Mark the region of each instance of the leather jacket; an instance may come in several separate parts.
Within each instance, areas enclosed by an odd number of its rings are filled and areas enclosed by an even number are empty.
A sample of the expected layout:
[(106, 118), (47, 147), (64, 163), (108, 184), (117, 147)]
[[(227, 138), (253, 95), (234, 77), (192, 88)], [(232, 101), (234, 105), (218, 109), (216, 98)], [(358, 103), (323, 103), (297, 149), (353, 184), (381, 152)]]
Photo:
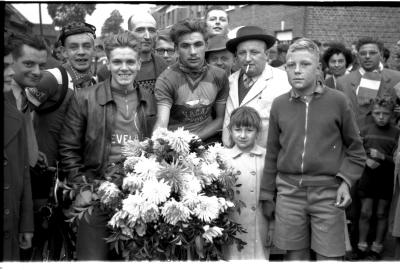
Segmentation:
[[(114, 129), (114, 115), (116, 111), (116, 105), (113, 99), (110, 84), (110, 78), (103, 82), (75, 92), (75, 94), (68, 109), (63, 128), (60, 135), (59, 151), (63, 176), (67, 177), (68, 181), (78, 181), (83, 174), (88, 179), (98, 178), (103, 175), (106, 168), (110, 153), (111, 147), (111, 136)], [(151, 136), (156, 118), (156, 105), (153, 97), (151, 93), (143, 91), (136, 87), (138, 95), (139, 104), (137, 109), (137, 113), (139, 120), (139, 138), (142, 139)]]

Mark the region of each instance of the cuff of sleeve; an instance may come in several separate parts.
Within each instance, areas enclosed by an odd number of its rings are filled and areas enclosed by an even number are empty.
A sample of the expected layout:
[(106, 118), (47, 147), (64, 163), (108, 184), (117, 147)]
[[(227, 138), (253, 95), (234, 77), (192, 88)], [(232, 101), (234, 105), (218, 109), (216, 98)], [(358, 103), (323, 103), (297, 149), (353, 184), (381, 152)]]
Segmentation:
[(163, 106), (169, 108), (170, 110), (172, 106), (173, 105), (167, 102), (159, 101), (157, 103), (158, 106)]
[(349, 189), (352, 187), (352, 183), (351, 183), (350, 179), (347, 178), (347, 177), (340, 173), (339, 172), (336, 176), (336, 177), (341, 179), (348, 185)]

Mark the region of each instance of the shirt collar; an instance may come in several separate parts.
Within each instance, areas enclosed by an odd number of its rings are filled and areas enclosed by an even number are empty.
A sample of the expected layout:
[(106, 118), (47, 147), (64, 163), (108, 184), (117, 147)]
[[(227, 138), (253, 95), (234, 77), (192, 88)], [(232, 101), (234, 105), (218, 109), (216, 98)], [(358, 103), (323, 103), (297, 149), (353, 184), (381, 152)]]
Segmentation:
[[(384, 67), (381, 61), (379, 64), (379, 67), (371, 72), (374, 72), (378, 73), (382, 72), (382, 71)], [(362, 66), (361, 68), (360, 66), (359, 71), (362, 77), (363, 75), (364, 77), (364, 75), (366, 72), (364, 68)]]
[[(324, 92), (324, 88), (321, 82), (319, 81), (318, 80), (317, 86), (312, 94), (313, 95), (319, 95), (323, 93)], [(293, 89), (291, 89), (289, 94), (291, 99), (298, 99), (302, 96), (300, 95), (292, 88)]]
[[(257, 156), (261, 156), (263, 153), (263, 148), (260, 146), (256, 144), (255, 144), (253, 148), (250, 150), (249, 154), (252, 154)], [(232, 149), (232, 158), (237, 158), (243, 154), (243, 153), (235, 144)]]

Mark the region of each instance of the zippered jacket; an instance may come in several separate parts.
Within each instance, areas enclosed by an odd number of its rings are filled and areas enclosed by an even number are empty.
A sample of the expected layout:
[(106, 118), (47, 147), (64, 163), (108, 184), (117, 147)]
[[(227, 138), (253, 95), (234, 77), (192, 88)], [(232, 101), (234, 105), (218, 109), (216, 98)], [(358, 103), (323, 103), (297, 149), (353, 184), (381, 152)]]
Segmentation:
[(261, 189), (260, 200), (272, 200), (275, 190), (275, 183), (277, 173), (284, 180), (299, 186), (316, 186), (333, 185), (343, 180), (351, 187), (361, 176), (365, 164), (366, 156), (356, 125), (355, 117), (348, 101), (343, 93), (324, 86), (317, 88), (310, 99), (298, 96), (293, 90), (278, 97), (274, 100), (271, 109), (269, 123), (269, 130), (267, 142), (267, 151)]

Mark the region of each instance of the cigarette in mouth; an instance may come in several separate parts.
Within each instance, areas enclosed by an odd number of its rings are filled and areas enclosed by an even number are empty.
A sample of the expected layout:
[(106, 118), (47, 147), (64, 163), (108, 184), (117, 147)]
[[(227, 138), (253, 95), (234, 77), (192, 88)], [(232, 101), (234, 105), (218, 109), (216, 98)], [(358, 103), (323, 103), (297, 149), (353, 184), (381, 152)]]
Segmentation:
[(249, 65), (247, 65), (246, 72), (244, 73), (247, 73), (249, 68)]

